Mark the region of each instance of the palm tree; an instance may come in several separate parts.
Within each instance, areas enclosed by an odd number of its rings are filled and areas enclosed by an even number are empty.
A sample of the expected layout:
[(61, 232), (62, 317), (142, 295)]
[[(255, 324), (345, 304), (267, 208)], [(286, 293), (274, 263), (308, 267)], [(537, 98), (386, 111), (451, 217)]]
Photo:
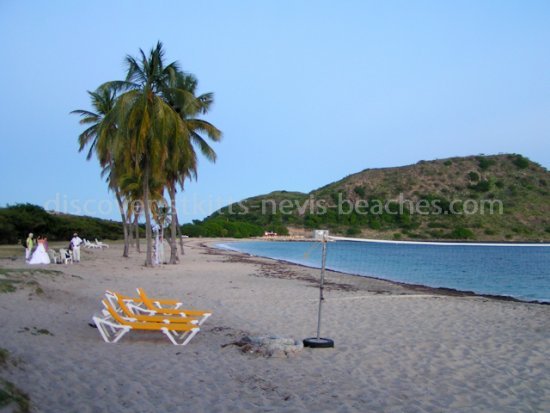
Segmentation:
[[(162, 43), (158, 42), (155, 48), (151, 50), (148, 56), (140, 49), (140, 60), (128, 55), (126, 61), (128, 68), (126, 80), (117, 82), (108, 82), (105, 87), (122, 88), (126, 91), (119, 96), (112, 111), (119, 129), (118, 138), (119, 143), (116, 157), (118, 162), (122, 162), (125, 170), (137, 175), (141, 175), (141, 179), (143, 194), (143, 210), (145, 218), (147, 246), (145, 265), (152, 266), (152, 243), (150, 202), (151, 198), (150, 186), (153, 181), (160, 182), (165, 178), (165, 170), (164, 165), (168, 157), (166, 138), (185, 134), (184, 126), (178, 113), (163, 99), (162, 92), (171, 77), (175, 75), (180, 69), (175, 61), (164, 67)], [(174, 90), (175, 95), (184, 95), (188, 92)]]
[[(195, 97), (198, 80), (192, 75), (179, 71), (168, 79), (168, 83), (163, 90), (163, 96), (179, 115), (183, 122), (184, 134), (170, 136), (167, 142), (169, 157), (165, 165), (166, 169), (166, 182), (171, 204), (170, 208), (172, 216), (170, 246), (171, 250), (170, 263), (175, 264), (178, 260), (176, 241), (176, 235), (178, 224), (176, 201), (177, 184), (183, 191), (186, 178), (197, 178), (197, 157), (193, 145), (197, 145), (204, 156), (213, 163), (216, 159), (216, 153), (208, 144), (201, 134), (206, 134), (208, 138), (216, 142), (221, 139), (221, 131), (206, 121), (195, 116), (207, 113), (213, 101), (212, 92)], [(180, 93), (185, 90), (189, 93)]]
[[(176, 209), (176, 192), (178, 184), (182, 190), (186, 178), (197, 178), (197, 158), (194, 147), (198, 146), (201, 152), (211, 161), (215, 161), (217, 155), (202, 136), (206, 136), (213, 141), (219, 141), (222, 133), (211, 124), (197, 117), (207, 113), (213, 101), (213, 95), (209, 93), (196, 97), (197, 79), (193, 76), (182, 72), (175, 61), (165, 66), (163, 46), (159, 41), (147, 56), (140, 48), (139, 59), (130, 56), (126, 56), (127, 74), (125, 81), (106, 82), (91, 96), (95, 108), (96, 102), (110, 104), (96, 113), (84, 111), (73, 111), (83, 117), (81, 123), (93, 123), (80, 137), (81, 150), (90, 143), (89, 158), (94, 149), (120, 205), (124, 225), (127, 221), (122, 206), (122, 196), (131, 201), (141, 200), (145, 218), (147, 246), (145, 265), (152, 266), (151, 201), (163, 196), (164, 187), (168, 189), (171, 201), (171, 263), (178, 260), (175, 240), (178, 224)], [(129, 237), (125, 226), (125, 242)], [(140, 186), (139, 191), (135, 186), (137, 182)]]
[(124, 247), (123, 256), (128, 258), (129, 252), (129, 231), (121, 193), (118, 184), (117, 173), (115, 169), (115, 164), (113, 156), (113, 145), (116, 140), (117, 130), (117, 126), (108, 115), (114, 107), (116, 100), (117, 89), (109, 87), (100, 87), (94, 92), (87, 91), (91, 98), (92, 104), (96, 112), (81, 110), (75, 110), (70, 113), (81, 115), (80, 124), (86, 125), (90, 125), (84, 132), (79, 135), (79, 152), (89, 145), (87, 160), (90, 160), (94, 151), (102, 168), (102, 176), (107, 176), (107, 181), (110, 189), (114, 191), (117, 201), (122, 219), (124, 238)]

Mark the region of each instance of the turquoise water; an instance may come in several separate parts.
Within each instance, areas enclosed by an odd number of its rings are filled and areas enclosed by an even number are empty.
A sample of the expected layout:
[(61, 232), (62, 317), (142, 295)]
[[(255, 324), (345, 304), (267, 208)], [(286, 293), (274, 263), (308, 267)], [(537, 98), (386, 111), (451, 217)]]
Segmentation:
[[(370, 276), (410, 284), (419, 284), (431, 287), (441, 287), (484, 294), (508, 296), (522, 300), (550, 302), (550, 247), (455, 245), (425, 245), (401, 243), (390, 244), (371, 242), (336, 241), (327, 243), (327, 268), (334, 270), (356, 275)], [(321, 242), (281, 242), (243, 241), (218, 244), (218, 248), (226, 248), (258, 256), (267, 257), (313, 267), (321, 267)]]

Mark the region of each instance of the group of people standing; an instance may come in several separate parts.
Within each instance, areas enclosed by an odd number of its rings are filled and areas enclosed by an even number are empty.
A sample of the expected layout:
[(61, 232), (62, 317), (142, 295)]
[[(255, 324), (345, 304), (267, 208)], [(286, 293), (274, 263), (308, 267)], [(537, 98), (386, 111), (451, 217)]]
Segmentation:
[[(48, 245), (46, 237), (38, 236), (35, 242), (33, 233), (29, 233), (25, 243), (25, 259), (28, 264), (49, 264), (51, 261), (48, 252)], [(73, 252), (72, 253), (73, 262), (80, 262), (80, 246), (83, 242), (76, 232), (74, 233), (69, 245), (68, 250)]]

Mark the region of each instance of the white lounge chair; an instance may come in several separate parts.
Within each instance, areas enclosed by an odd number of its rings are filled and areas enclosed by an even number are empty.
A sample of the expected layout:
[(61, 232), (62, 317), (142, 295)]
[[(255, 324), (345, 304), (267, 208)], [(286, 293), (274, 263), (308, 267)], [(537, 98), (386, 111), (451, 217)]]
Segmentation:
[(92, 243), (86, 239), (83, 240), (84, 247), (89, 248), (100, 248), (100, 246), (94, 243)]
[(48, 254), (52, 263), (59, 264), (63, 262), (59, 253), (58, 253), (53, 249), (48, 249)]
[(59, 251), (60, 258), (60, 262), (65, 264), (72, 263), (73, 263), (73, 258), (72, 251), (66, 249), (60, 248)]
[(109, 248), (109, 245), (100, 241), (99, 242), (97, 238), (95, 240), (96, 245), (100, 248)]

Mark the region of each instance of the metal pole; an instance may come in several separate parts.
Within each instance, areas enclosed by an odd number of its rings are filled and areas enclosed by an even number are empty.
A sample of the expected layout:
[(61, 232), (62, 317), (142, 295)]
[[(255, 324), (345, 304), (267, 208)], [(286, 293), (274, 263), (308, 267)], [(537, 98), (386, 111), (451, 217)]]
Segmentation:
[(326, 236), (323, 236), (322, 245), (322, 262), (320, 282), (320, 294), (318, 314), (317, 338), (320, 339), (321, 319), (322, 308), (322, 304), (324, 300), (323, 292), (324, 288), (324, 278), (326, 262), (327, 245), (327, 241)]

